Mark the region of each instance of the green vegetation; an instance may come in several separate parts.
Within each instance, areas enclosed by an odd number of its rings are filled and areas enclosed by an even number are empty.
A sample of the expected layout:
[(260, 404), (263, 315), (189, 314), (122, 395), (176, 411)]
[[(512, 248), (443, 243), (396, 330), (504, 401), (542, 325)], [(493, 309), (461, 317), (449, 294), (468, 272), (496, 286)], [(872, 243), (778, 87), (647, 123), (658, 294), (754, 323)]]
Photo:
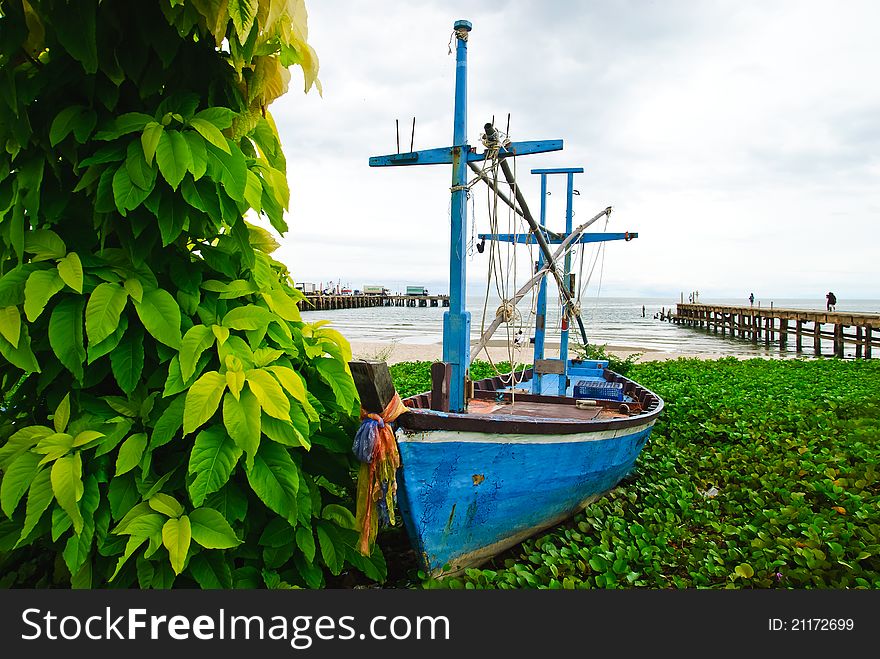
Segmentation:
[[(431, 390), (430, 362), (402, 362), (388, 366), (396, 388), (402, 399), (403, 398)], [(487, 362), (478, 360), (472, 363), (470, 369), (471, 379), (478, 380), (494, 376), (500, 373), (510, 373), (510, 362), (504, 362), (496, 363), (495, 366)], [(527, 368), (526, 365), (518, 366), (518, 370)]]
[(267, 230), (253, 223), (258, 215), (283, 234), (288, 194), (285, 158), (267, 105), (286, 91), (290, 65), (301, 66), (306, 90), (316, 84), (317, 58), (307, 42), (306, 13), (302, 0), (156, 0), (152, 2), (12, 0), (0, 2), (0, 358), (0, 586), (142, 587), (321, 587), (345, 569), (359, 569), (373, 580), (383, 580), (386, 566), (379, 551), (366, 558), (357, 553), (351, 495), (354, 461), (350, 448), (358, 405), (348, 368), (349, 346), (337, 331), (302, 322), (287, 269), (269, 255), (279, 246)]
[[(530, 540), (460, 577), (422, 582), (422, 587), (461, 588), (880, 588), (880, 361), (739, 360), (728, 358), (715, 361), (685, 360), (636, 364), (628, 375), (662, 396), (667, 406), (634, 470), (619, 487), (564, 524)], [(392, 372), (406, 384), (417, 381), (418, 365), (408, 364)]]

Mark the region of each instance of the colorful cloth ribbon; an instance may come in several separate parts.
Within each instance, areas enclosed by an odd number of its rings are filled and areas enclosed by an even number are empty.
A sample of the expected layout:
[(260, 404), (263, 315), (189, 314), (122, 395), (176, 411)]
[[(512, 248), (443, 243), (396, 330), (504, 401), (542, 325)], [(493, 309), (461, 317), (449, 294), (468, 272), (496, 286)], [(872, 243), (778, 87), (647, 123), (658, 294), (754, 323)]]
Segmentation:
[(393, 431), (390, 424), (409, 409), (400, 401), (400, 396), (396, 393), (381, 414), (368, 413), (361, 408), (361, 423), (354, 440), (352, 449), (361, 464), (358, 477), (357, 500), (357, 520), (360, 531), (359, 551), (364, 555), (369, 555), (377, 533), (379, 521), (385, 524), (395, 524), (394, 506), (396, 501), (396, 471), (400, 464), (399, 454)]

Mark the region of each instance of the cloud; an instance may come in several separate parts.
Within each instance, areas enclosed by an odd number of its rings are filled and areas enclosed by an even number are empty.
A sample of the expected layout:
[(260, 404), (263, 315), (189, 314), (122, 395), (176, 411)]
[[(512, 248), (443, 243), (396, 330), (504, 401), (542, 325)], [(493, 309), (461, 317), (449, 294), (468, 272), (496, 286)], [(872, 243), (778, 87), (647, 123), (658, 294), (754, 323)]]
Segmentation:
[[(639, 231), (639, 240), (606, 246), (602, 291), (608, 294), (667, 294), (698, 289), (707, 297), (737, 296), (754, 287), (785, 298), (834, 288), (852, 297), (877, 297), (875, 236), (880, 204), (880, 90), (873, 82), (880, 49), (876, 35), (880, 6), (867, 2), (828, 3), (647, 2), (381, 2), (311, 2), (310, 38), (320, 57), (324, 97), (292, 91), (271, 106), (287, 156), (291, 189), (290, 230), (279, 253), (298, 279), (307, 281), (444, 282), (448, 275), (450, 169), (446, 167), (368, 168), (367, 157), (396, 151), (396, 118), (402, 150), (409, 150), (412, 116), (416, 116), (415, 149), (450, 144), (455, 65), (446, 48), (454, 19), (467, 17), (475, 25), (469, 41), (469, 142), (476, 145), (483, 122), (494, 115), (497, 125), (506, 126), (508, 112), (513, 139), (564, 138), (564, 151), (517, 159), (517, 179), (536, 215), (540, 202), (534, 167), (584, 166), (586, 172), (576, 178), (576, 218), (585, 218), (609, 204), (616, 207), (608, 231)], [(552, 189), (548, 202), (549, 226), (562, 228), (564, 189)], [(486, 255), (476, 255), (468, 268), (473, 286), (485, 286)], [(484, 190), (473, 192), (477, 232), (487, 232)], [(520, 278), (529, 270), (529, 257), (524, 253), (517, 262)]]

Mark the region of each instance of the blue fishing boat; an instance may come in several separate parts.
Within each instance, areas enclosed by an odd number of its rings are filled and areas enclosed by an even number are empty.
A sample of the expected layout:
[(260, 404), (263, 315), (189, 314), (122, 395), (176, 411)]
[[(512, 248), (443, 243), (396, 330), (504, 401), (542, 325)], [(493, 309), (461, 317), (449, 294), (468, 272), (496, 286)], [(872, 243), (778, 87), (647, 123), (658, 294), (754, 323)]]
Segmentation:
[[(467, 144), (466, 136), (467, 52), (471, 23), (455, 21), (456, 68), (453, 146), (372, 157), (372, 167), (452, 164), (450, 271), (450, 307), (443, 317), (443, 359), (432, 366), (432, 390), (400, 401), (384, 362), (354, 361), (349, 364), (360, 395), (365, 419), (354, 445), (362, 461), (358, 513), (362, 528), (362, 550), (366, 550), (380, 516), (394, 517), (395, 497), (410, 539), (426, 570), (435, 575), (449, 574), (480, 563), (536, 533), (561, 522), (615, 486), (631, 471), (664, 405), (660, 396), (609, 369), (607, 361), (571, 359), (568, 353), (570, 322), (576, 322), (583, 345), (588, 343), (577, 300), (571, 254), (575, 245), (637, 238), (637, 233), (587, 233), (589, 226), (612, 212), (609, 206), (576, 228), (572, 223), (573, 179), (583, 168), (532, 169), (541, 179), (541, 208), (538, 220), (534, 219), (506, 161), (515, 157), (563, 149), (561, 140), (513, 142), (491, 122), (484, 125), (481, 151)], [(538, 245), (540, 255), (533, 275), (522, 287), (506, 296), (480, 340), (472, 346), (470, 335), (471, 316), (465, 307), (468, 192), (478, 181), (486, 184), (529, 228), (522, 232), (480, 234), (479, 252), (489, 244)], [(473, 382), (468, 367), (500, 326), (513, 322), (518, 301), (537, 287), (532, 367)], [(561, 174), (567, 178), (566, 231), (553, 233), (546, 226), (546, 192), (548, 177)], [(562, 310), (559, 355), (546, 356), (547, 278), (556, 280)], [(469, 183), (468, 168), (476, 175)]]

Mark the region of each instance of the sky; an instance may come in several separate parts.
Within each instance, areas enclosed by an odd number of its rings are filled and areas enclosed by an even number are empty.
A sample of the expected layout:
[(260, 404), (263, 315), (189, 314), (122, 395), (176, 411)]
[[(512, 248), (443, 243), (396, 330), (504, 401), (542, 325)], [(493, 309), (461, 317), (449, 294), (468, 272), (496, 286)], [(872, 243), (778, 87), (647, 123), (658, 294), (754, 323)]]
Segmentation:
[[(400, 122), (401, 151), (408, 151), (415, 116), (414, 149), (451, 146), (455, 56), (447, 51), (454, 21), (465, 18), (474, 24), (468, 43), (468, 143), (478, 146), (483, 124), (493, 117), (513, 140), (564, 139), (564, 150), (516, 158), (517, 180), (534, 215), (540, 208), (539, 178), (531, 168), (584, 167), (575, 178), (575, 225), (609, 205), (615, 208), (605, 231), (638, 231), (638, 240), (607, 243), (590, 280), (588, 295), (674, 297), (697, 290), (701, 298), (816, 298), (820, 305), (829, 289), (841, 300), (880, 298), (878, 223), (880, 219), (880, 38), (880, 2), (682, 0), (678, 1), (374, 0), (307, 0), (310, 42), (318, 53), (323, 94), (302, 92), (302, 74), (294, 68), (290, 91), (271, 106), (287, 158), (291, 193), (287, 232), (275, 257), (287, 264), (297, 282), (340, 282), (353, 288), (381, 284), (398, 291), (410, 283), (444, 293), (448, 281), (451, 166), (369, 168), (369, 156), (396, 153), (395, 118)], [(564, 230), (564, 177), (551, 177), (546, 209), (549, 229)], [(468, 282), (472, 292), (486, 289), (488, 251), (468, 257)], [(478, 232), (488, 232), (487, 191), (482, 184), (474, 189), (470, 222)], [(530, 254), (521, 246), (515, 273), (508, 267), (505, 281), (508, 289), (528, 279)], [(503, 231), (511, 219), (502, 210), (497, 217)]]

